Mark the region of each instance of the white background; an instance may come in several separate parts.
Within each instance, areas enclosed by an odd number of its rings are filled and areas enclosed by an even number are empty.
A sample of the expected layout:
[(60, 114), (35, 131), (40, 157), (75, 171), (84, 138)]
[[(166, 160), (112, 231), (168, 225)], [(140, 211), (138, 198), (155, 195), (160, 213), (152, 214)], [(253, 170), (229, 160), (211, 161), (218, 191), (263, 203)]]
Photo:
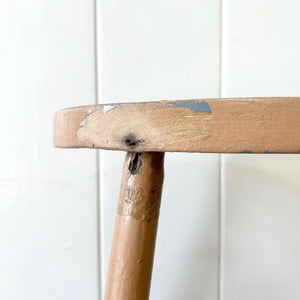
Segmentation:
[[(150, 100), (253, 96), (300, 96), (300, 2), (296, 0), (279, 1), (269, 0), (189, 0), (183, 1), (159, 0), (101, 0), (95, 1), (69, 0), (42, 0), (14, 1), (2, 0), (0, 4), (0, 97), (1, 101), (0, 230), (0, 300), (80, 299), (99, 300), (104, 291), (105, 281), (124, 153), (106, 151), (54, 149), (52, 145), (52, 121), (54, 112), (62, 108), (86, 104)], [(264, 155), (174, 154), (167, 153), (166, 158), (165, 179), (150, 300), (203, 300), (232, 300), (249, 299), (295, 300), (300, 298), (300, 155)]]

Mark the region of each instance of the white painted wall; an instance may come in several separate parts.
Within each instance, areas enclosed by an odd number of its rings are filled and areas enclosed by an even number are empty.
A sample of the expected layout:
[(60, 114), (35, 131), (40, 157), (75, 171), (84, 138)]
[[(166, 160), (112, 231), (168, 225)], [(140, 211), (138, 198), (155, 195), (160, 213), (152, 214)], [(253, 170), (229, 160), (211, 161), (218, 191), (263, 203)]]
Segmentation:
[[(0, 209), (0, 299), (16, 300), (49, 299), (100, 299), (99, 290), (103, 294), (124, 154), (117, 152), (101, 152), (99, 160), (94, 150), (61, 150), (52, 148), (52, 120), (54, 112), (62, 107), (96, 103), (96, 76), (98, 72), (99, 103), (168, 99), (245, 96), (299, 96), (300, 4), (297, 0), (278, 1), (264, 0), (239, 1), (235, 0), (137, 1), (97, 0), (97, 8), (94, 1), (47, 0), (11, 1), (5, 0), (0, 3), (0, 66), (1, 132)], [(300, 191), (298, 181), (300, 173), (300, 156), (286, 155), (264, 155), (170, 154), (166, 154), (166, 171), (151, 293), (151, 300), (184, 299), (226, 300), (253, 299), (299, 299), (300, 295), (300, 217)], [(98, 61), (96, 60), (96, 34)]]
[(54, 0), (50, 1), (33, 0), (25, 1), (16, 1), (2, 0), (0, 4), (0, 34), (1, 38), (0, 57), (1, 148), (0, 183), (0, 300), (35, 300), (98, 299), (97, 200), (97, 167), (96, 152), (84, 150), (79, 151), (54, 149), (52, 145), (52, 127), (54, 112), (59, 109), (84, 103), (95, 103), (95, 71), (94, 8), (93, 1)]

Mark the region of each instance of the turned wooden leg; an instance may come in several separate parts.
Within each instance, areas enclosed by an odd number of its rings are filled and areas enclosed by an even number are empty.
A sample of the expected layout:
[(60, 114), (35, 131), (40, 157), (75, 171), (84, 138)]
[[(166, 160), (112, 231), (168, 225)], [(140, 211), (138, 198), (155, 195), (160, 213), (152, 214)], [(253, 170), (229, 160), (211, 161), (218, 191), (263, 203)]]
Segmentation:
[(121, 185), (113, 238), (110, 260), (105, 293), (105, 300), (148, 300), (149, 294), (158, 221), (163, 180), (164, 170), (163, 172), (164, 153), (160, 152), (145, 152), (143, 153), (127, 153), (124, 164)]

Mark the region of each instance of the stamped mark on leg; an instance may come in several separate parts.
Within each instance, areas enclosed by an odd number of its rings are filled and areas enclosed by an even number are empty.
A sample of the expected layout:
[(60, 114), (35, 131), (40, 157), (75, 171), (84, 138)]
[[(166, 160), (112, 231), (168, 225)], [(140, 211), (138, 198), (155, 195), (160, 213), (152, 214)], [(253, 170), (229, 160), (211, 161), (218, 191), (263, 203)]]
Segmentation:
[(126, 217), (132, 217), (142, 222), (150, 222), (152, 218), (158, 213), (159, 207), (159, 201), (157, 201), (158, 197), (157, 198), (157, 193), (161, 193), (161, 191), (152, 188), (150, 192), (147, 196), (142, 190), (138, 191), (131, 187), (126, 187), (125, 199), (120, 200), (118, 206), (118, 211), (119, 215)]

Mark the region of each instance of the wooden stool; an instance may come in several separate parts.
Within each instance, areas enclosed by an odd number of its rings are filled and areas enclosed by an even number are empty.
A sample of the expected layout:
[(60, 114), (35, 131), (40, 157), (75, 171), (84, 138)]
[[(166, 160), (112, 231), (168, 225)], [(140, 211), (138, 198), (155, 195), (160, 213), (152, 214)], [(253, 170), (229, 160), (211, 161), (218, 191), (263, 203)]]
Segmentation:
[(109, 267), (105, 295), (105, 300), (147, 300), (149, 295), (156, 236), (163, 180), (163, 172), (164, 152), (244, 153), (300, 153), (300, 98), (242, 98), (240, 99), (216, 99), (109, 104), (85, 106), (61, 110), (56, 113), (54, 123), (54, 143), (56, 147), (69, 148), (92, 148), (127, 151), (124, 165)]

